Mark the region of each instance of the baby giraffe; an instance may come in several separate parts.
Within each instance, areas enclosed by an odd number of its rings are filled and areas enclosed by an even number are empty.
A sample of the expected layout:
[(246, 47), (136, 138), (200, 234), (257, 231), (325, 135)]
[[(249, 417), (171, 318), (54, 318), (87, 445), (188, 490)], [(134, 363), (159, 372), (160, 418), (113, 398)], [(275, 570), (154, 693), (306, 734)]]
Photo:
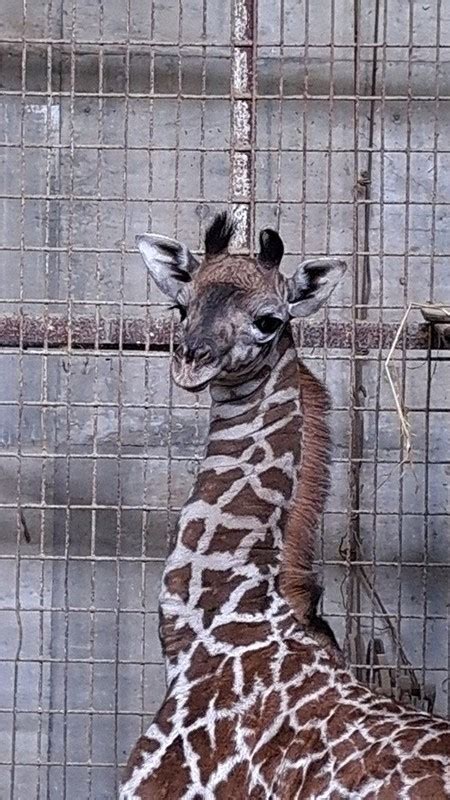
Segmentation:
[(290, 318), (312, 314), (324, 303), (346, 270), (342, 260), (327, 258), (304, 261), (289, 280), (278, 271), (284, 248), (277, 232), (262, 230), (258, 258), (228, 254), (233, 228), (227, 215), (218, 215), (205, 235), (205, 256), (200, 262), (185, 246), (163, 236), (147, 234), (138, 237), (139, 250), (157, 285), (176, 304), (183, 322), (182, 340), (173, 360), (173, 380), (191, 392), (210, 386), (212, 405), (208, 444), (198, 477), (179, 520), (176, 544), (165, 567), (160, 602), (160, 634), (167, 665), (168, 687), (164, 701), (145, 735), (139, 738), (129, 759), (120, 794), (121, 800), (336, 800), (344, 798), (379, 800), (439, 800), (450, 797), (450, 724), (403, 706), (360, 685), (347, 669), (330, 628), (315, 612), (320, 594), (312, 570), (316, 526), (325, 502), (329, 477), (328, 399), (324, 388), (298, 359), (290, 328)]

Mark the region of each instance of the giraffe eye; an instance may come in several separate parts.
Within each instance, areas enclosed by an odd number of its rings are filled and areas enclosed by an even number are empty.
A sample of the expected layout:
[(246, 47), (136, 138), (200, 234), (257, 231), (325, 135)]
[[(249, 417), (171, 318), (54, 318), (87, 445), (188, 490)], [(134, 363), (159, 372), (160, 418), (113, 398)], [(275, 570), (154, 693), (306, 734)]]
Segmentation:
[(184, 321), (186, 319), (187, 313), (186, 307), (180, 304), (176, 304), (172, 306), (171, 305), (170, 310), (178, 310), (178, 311), (180, 315), (180, 321)]
[(278, 318), (271, 315), (264, 315), (257, 318), (254, 323), (260, 332), (264, 334), (270, 334), (275, 332), (282, 324), (282, 320)]

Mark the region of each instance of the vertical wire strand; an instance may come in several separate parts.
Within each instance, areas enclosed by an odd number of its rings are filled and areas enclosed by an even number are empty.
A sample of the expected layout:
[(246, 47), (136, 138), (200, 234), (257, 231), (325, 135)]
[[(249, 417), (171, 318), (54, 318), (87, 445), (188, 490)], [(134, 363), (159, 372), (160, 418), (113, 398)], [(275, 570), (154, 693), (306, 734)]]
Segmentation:
[[(367, 677), (369, 684), (373, 684), (375, 677), (374, 669), (375, 653), (374, 645), (376, 630), (377, 567), (378, 501), (378, 490), (379, 476), (378, 472), (380, 417), (380, 399), (382, 356), (382, 342), (380, 337), (375, 366), (376, 376), (373, 445), (373, 465), (372, 469), (373, 491), (373, 504), (371, 508), (372, 523), (371, 527), (372, 541), (371, 545), (370, 588), (370, 631), (369, 638), (370, 642)], [(361, 293), (362, 314), (367, 317), (372, 282), (371, 275), (370, 252), (371, 246), (370, 223), (372, 207), (374, 170), (373, 165), (376, 142), (376, 102), (371, 98), (370, 103), (367, 163), (367, 183), (363, 188), (364, 216), (363, 258), (364, 264)], [(383, 214), (384, 206), (384, 150), (383, 146), (384, 106), (381, 99), (379, 121), (379, 202), (378, 206), (379, 222), (378, 257), (381, 263), (379, 273), (380, 277), (378, 303), (379, 308), (378, 320), (381, 331), (382, 281), (383, 272), (384, 232)], [(381, 5), (378, 1), (375, 7), (370, 92), (372, 98), (378, 94), (379, 48), (379, 36)], [(380, 92), (384, 98), (384, 92), (387, 9), (387, 0), (384, 0), (383, 14), (382, 57), (382, 74)]]
[(69, 189), (67, 243), (67, 305), (68, 335), (66, 368), (67, 376), (65, 414), (66, 429), (62, 445), (63, 452), (66, 456), (65, 463), (65, 506), (63, 570), (64, 611), (63, 628), (63, 669), (62, 673), (63, 689), (62, 730), (62, 784), (63, 798), (67, 793), (68, 732), (69, 716), (68, 696), (69, 692), (69, 670), (73, 675), (69, 655), (70, 633), (70, 604), (69, 600), (71, 519), (72, 515), (71, 504), (71, 480), (72, 400), (72, 373), (73, 369), (72, 348), (73, 310), (74, 294), (73, 257), (75, 243), (74, 220), (75, 140), (75, 90), (76, 68), (76, 33), (77, 5), (76, 0), (72, 0), (70, 18), (70, 47), (69, 51), (70, 65), (69, 133), (69, 172), (68, 177)]
[(309, 92), (309, 28), (310, 6), (310, 0), (305, 0), (304, 9), (305, 36), (304, 47), (304, 61), (305, 65), (304, 84), (304, 88), (302, 102), (303, 106), (302, 121), (302, 212), (299, 228), (301, 233), (300, 250), (301, 260), (304, 260), (306, 255), (306, 219), (307, 205), (306, 201), (307, 191), (307, 166), (308, 144), (308, 107), (307, 100)]
[[(354, 255), (353, 264), (351, 357), (350, 380), (351, 387), (350, 402), (349, 487), (348, 537), (345, 551), (345, 608), (346, 612), (345, 629), (345, 649), (350, 655), (352, 640), (356, 643), (354, 659), (359, 662), (358, 649), (359, 618), (356, 619), (356, 633), (352, 633), (355, 627), (354, 614), (355, 607), (354, 570), (352, 563), (355, 559), (358, 535), (358, 512), (359, 508), (357, 468), (355, 454), (358, 419), (355, 409), (357, 386), (356, 357), (356, 311), (359, 301), (359, 260), (360, 240), (358, 204), (355, 204), (353, 218), (353, 245)], [(360, 83), (360, 47), (359, 36), (360, 14), (360, 0), (353, 0), (353, 12), (354, 37), (353, 48), (354, 59), (353, 80), (353, 117), (354, 139), (354, 186), (358, 184), (360, 154), (359, 149), (360, 101), (359, 99)]]
[[(336, 11), (335, 0), (330, 1), (330, 34), (329, 57), (329, 88), (327, 125), (327, 160), (326, 183), (326, 228), (325, 251), (329, 255), (331, 246), (332, 208), (332, 198), (333, 194), (332, 177), (333, 137), (335, 103), (334, 98), (335, 64)], [(325, 557), (325, 518), (323, 514), (320, 522), (319, 545), (319, 561), (322, 572), (324, 571)], [(325, 332), (324, 345), (322, 349), (321, 367), (322, 371), (321, 378), (327, 386), (328, 364), (328, 346)], [(328, 328), (329, 310), (325, 305), (324, 316), (324, 328), (326, 333)], [(324, 594), (323, 594), (320, 602), (323, 613)]]
[[(142, 557), (140, 590), (141, 594), (141, 609), (142, 651), (143, 655), (140, 673), (140, 714), (139, 735), (143, 734), (145, 719), (145, 661), (147, 649), (146, 618), (146, 558), (151, 546), (151, 539), (147, 544), (147, 535), (152, 535), (152, 529), (148, 527), (152, 517), (146, 507), (150, 505), (149, 494), (149, 484), (151, 463), (146, 456), (149, 452), (151, 428), (151, 415), (150, 411), (154, 397), (151, 376), (152, 375), (150, 353), (148, 352), (149, 342), (147, 340), (144, 356), (144, 387), (146, 408), (144, 412), (144, 494), (143, 498), (144, 508), (142, 514), (142, 534), (141, 553)], [(152, 230), (152, 205), (149, 198), (153, 198), (154, 121), (155, 67), (154, 48), (150, 50), (149, 69), (149, 99), (148, 103), (149, 123), (149, 146), (147, 188), (149, 201), (147, 219), (148, 230)], [(152, 287), (149, 270), (146, 270), (146, 292), (147, 302), (146, 317), (149, 324), (152, 296)], [(150, 5), (150, 39), (154, 40), (155, 20), (155, 2), (151, 0)]]
[[(91, 361), (93, 368), (93, 398), (94, 406), (92, 410), (92, 463), (90, 527), (90, 599), (89, 622), (89, 651), (90, 655), (89, 674), (89, 683), (87, 747), (88, 752), (87, 789), (89, 799), (92, 795), (94, 734), (93, 729), (94, 722), (95, 696), (94, 682), (96, 669), (96, 628), (99, 623), (95, 609), (96, 605), (96, 587), (98, 576), (96, 565), (98, 513), (96, 508), (98, 501), (98, 460), (99, 414), (99, 355), (100, 345), (99, 341), (100, 319), (100, 256), (101, 218), (101, 206), (103, 175), (104, 109), (103, 95), (104, 89), (104, 48), (100, 46), (98, 56), (97, 136), (96, 163), (96, 177), (95, 230), (97, 252), (95, 256), (95, 350), (97, 351)], [(104, 9), (103, 0), (99, 1), (99, 40), (102, 41), (104, 34)]]
[(23, 20), (21, 54), (21, 99), (20, 122), (20, 237), (19, 264), (19, 343), (18, 366), (19, 373), (18, 388), (17, 441), (16, 537), (15, 594), (15, 610), (17, 630), (17, 645), (14, 660), (13, 685), (13, 704), (11, 738), (11, 771), (10, 800), (14, 800), (16, 793), (16, 756), (18, 719), (17, 710), (17, 700), (19, 681), (19, 672), (21, 660), (23, 640), (23, 627), (20, 592), (21, 582), (21, 563), (22, 509), (22, 437), (24, 406), (24, 357), (23, 334), (24, 296), (25, 211), (25, 119), (27, 64), (26, 23), (27, 15), (27, 0), (22, 0), (22, 10)]
[[(412, 80), (413, 30), (413, 1), (409, 0), (408, 5), (408, 43), (406, 121), (405, 184), (404, 251), (402, 276), (403, 292), (403, 305), (406, 310), (409, 301), (408, 297), (409, 289), (408, 282), (410, 255), (410, 242), (409, 235), (410, 225), (409, 202), (411, 195), (411, 110)], [(402, 591), (404, 570), (403, 571), (404, 552), (403, 548), (404, 520), (404, 479), (405, 473), (402, 468), (399, 477), (399, 493), (398, 500), (399, 522), (398, 530), (399, 542), (399, 554), (397, 574), (397, 643), (395, 655), (395, 684), (399, 687), (401, 671), (401, 652), (399, 644), (402, 640), (403, 633), (402, 629), (403, 603)], [(401, 349), (401, 404), (404, 409), (406, 398), (406, 361), (407, 357), (405, 336), (402, 336)], [(403, 432), (400, 432), (400, 454), (402, 463), (405, 456), (405, 444)]]
[[(41, 509), (39, 513), (40, 522), (39, 539), (40, 570), (39, 617), (39, 653), (40, 663), (39, 668), (38, 705), (40, 710), (39, 717), (38, 744), (39, 762), (43, 762), (43, 722), (44, 700), (44, 669), (46, 654), (44, 647), (45, 623), (47, 614), (45, 610), (46, 604), (45, 596), (46, 584), (45, 561), (46, 499), (46, 489), (49, 477), (48, 472), (49, 463), (48, 440), (49, 415), (47, 406), (48, 400), (48, 315), (49, 311), (48, 304), (45, 304), (43, 312), (46, 332), (42, 357), (42, 365), (40, 395), (40, 422), (42, 434), (42, 465), (40, 487), (40, 497)], [(47, 93), (46, 116), (46, 134), (45, 179), (46, 193), (49, 198), (51, 188), (51, 147), (54, 135), (52, 117), (53, 100), (52, 95), (52, 44), (46, 46), (46, 81)], [(45, 298), (50, 297), (50, 252), (44, 252), (44, 292)], [(48, 198), (45, 203), (45, 246), (49, 249), (51, 232), (51, 203)], [(52, 0), (48, 0), (47, 13), (46, 17), (48, 29), (50, 30), (52, 15)], [(37, 789), (37, 800), (41, 799), (42, 779), (43, 772), (40, 768)], [(50, 716), (47, 710), (47, 739), (49, 735)], [(46, 772), (48, 782), (48, 769)]]
[[(422, 660), (421, 681), (425, 700), (426, 698), (427, 662), (428, 649), (427, 640), (428, 595), (430, 582), (429, 557), (431, 519), (430, 512), (431, 488), (429, 471), (431, 442), (430, 437), (430, 420), (432, 397), (432, 385), (434, 373), (430, 348), (427, 353), (426, 366), (425, 432), (424, 456), (424, 542), (422, 584)], [(442, 0), (437, 0), (436, 9), (436, 29), (434, 94), (433, 149), (432, 157), (433, 163), (432, 168), (433, 172), (431, 206), (431, 232), (429, 297), (431, 302), (435, 301), (435, 269), (436, 247), (436, 227), (438, 176), (439, 165), (438, 160), (439, 139), (438, 132), (441, 56), (440, 46), (441, 42)], [(450, 665), (450, 618), (448, 617), (449, 660), (447, 664), (447, 671)], [(448, 697), (448, 711), (450, 717), (450, 691)], [(450, 602), (446, 607), (450, 610)]]
[[(126, 1), (125, 83), (124, 112), (124, 139), (122, 185), (122, 205), (123, 223), (120, 253), (119, 315), (118, 379), (117, 392), (117, 427), (118, 431), (117, 448), (118, 471), (117, 476), (117, 529), (115, 569), (116, 573), (116, 600), (115, 683), (114, 734), (114, 750), (115, 764), (120, 763), (119, 746), (119, 714), (122, 709), (123, 697), (119, 695), (121, 671), (120, 646), (121, 638), (124, 638), (121, 610), (121, 598), (123, 514), (123, 483), (122, 479), (123, 463), (122, 455), (123, 451), (123, 406), (124, 372), (123, 360), (124, 310), (125, 297), (124, 293), (125, 265), (128, 229), (128, 216), (129, 208), (127, 200), (128, 178), (128, 136), (129, 114), (130, 76), (130, 37), (131, 7), (130, 0)], [(119, 774), (116, 774), (116, 791), (118, 788)]]
[[(378, 297), (378, 322), (380, 334), (376, 357), (376, 375), (374, 413), (373, 493), (372, 524), (372, 542), (371, 589), (370, 604), (371, 608), (370, 631), (370, 640), (371, 644), (368, 678), (369, 685), (375, 682), (374, 663), (375, 652), (373, 647), (376, 631), (377, 583), (378, 571), (377, 567), (378, 551), (378, 523), (380, 511), (378, 494), (379, 474), (379, 445), (383, 354), (381, 333), (383, 320), (384, 260), (384, 234), (385, 154), (385, 115), (386, 107), (385, 94), (386, 72), (386, 55), (388, 0), (383, 0), (383, 5), (377, 8), (378, 16), (382, 11), (383, 29), (381, 40), (382, 47), (380, 87), (379, 91), (381, 95), (378, 129), (379, 177), (379, 203), (378, 207), (379, 223), (379, 257), (380, 261)], [(376, 130), (374, 112), (371, 117), (372, 122), (369, 143), (368, 177), (370, 182), (370, 199), (373, 191), (373, 173), (372, 164), (375, 151)], [(370, 248), (370, 226), (366, 221), (365, 230), (365, 243), (364, 248), (367, 254)], [(377, 93), (377, 63), (372, 70), (372, 94)], [(379, 18), (373, 40), (378, 41)], [(381, 622), (384, 627), (385, 621), (381, 612)], [(381, 681), (385, 686), (384, 676), (379, 675)], [(378, 55), (374, 56), (378, 60)]]
[(278, 78), (279, 84), (278, 89), (279, 95), (277, 119), (278, 117), (278, 151), (276, 155), (276, 220), (278, 233), (280, 229), (282, 222), (282, 186), (283, 146), (283, 116), (284, 94), (284, 69), (285, 49), (284, 45), (285, 37), (285, 7), (284, 0), (280, 0), (280, 15), (279, 22), (280, 34), (278, 68)]
[[(49, 555), (53, 554), (57, 535), (57, 525), (59, 521), (59, 512), (49, 509), (50, 521), (47, 546), (49, 553), (42, 552), (50, 568), (50, 581), (48, 665), (48, 698), (49, 714), (47, 743), (46, 788), (46, 800), (51, 800), (54, 776), (57, 772), (52, 767), (58, 721), (58, 716), (54, 701), (55, 691), (55, 672), (59, 666), (53, 662), (56, 635), (55, 628), (59, 629), (58, 620), (60, 614), (54, 611), (54, 598), (59, 589), (61, 563), (49, 561)], [(62, 147), (62, 126), (63, 102), (61, 94), (63, 75), (63, 56), (59, 53), (58, 70), (55, 76), (51, 75), (52, 104), (51, 109), (56, 105), (58, 116), (57, 142), (55, 142), (55, 183), (54, 196), (61, 192), (61, 168), (64, 157)], [(50, 299), (50, 280), (54, 293), (58, 296), (61, 257), (59, 224), (61, 217), (59, 202), (53, 198), (54, 218), (52, 222), (52, 234), (50, 244), (55, 246), (56, 252), (52, 253), (49, 247), (48, 274), (46, 279), (49, 290), (46, 299)], [(48, 454), (52, 458), (51, 487), (51, 501), (55, 502), (57, 479), (61, 463), (55, 458), (59, 439), (59, 431), (63, 409), (55, 409), (52, 424), (52, 452)], [(62, 5), (57, 16), (59, 37), (63, 38), (64, 28), (64, 16)], [(45, 335), (46, 356), (49, 367), (53, 368), (54, 359), (50, 357), (52, 352), (48, 346), (48, 335), (50, 323)], [(58, 370), (56, 395), (61, 385), (61, 374), (64, 370)], [(64, 364), (64, 352), (57, 361), (59, 367)], [(50, 302), (46, 302), (46, 308), (50, 315)], [(55, 93), (53, 87), (54, 80), (57, 88)], [(48, 498), (45, 505), (50, 505)], [(50, 273), (50, 262), (53, 268)], [(59, 719), (63, 718), (60, 712)]]

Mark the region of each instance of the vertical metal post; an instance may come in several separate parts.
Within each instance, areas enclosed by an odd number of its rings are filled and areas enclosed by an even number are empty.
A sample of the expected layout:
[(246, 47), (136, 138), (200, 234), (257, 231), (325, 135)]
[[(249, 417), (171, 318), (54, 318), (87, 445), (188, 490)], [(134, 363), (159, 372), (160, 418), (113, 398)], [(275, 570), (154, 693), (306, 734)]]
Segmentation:
[(231, 199), (236, 226), (235, 245), (237, 249), (252, 253), (253, 248), (254, 220), (254, 144), (256, 111), (255, 90), (255, 64), (257, 0), (234, 0), (232, 22), (231, 113)]

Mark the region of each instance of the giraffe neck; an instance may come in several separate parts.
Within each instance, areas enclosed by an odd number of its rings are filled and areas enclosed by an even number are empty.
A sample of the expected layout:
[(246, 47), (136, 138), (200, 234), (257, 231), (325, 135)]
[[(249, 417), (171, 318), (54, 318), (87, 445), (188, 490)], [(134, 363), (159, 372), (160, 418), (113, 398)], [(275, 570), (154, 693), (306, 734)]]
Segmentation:
[(161, 636), (166, 655), (171, 663), (197, 639), (204, 640), (212, 628), (216, 639), (221, 625), (231, 644), (241, 643), (263, 633), (258, 627), (267, 626), (286, 604), (279, 593), (279, 582), (283, 537), (292, 503), (297, 491), (302, 432), (302, 414), (300, 390), (300, 367), (289, 328), (276, 345), (260, 374), (235, 385), (213, 387), (210, 429), (206, 454), (189, 499), (181, 513), (176, 543), (166, 565), (161, 596)]

